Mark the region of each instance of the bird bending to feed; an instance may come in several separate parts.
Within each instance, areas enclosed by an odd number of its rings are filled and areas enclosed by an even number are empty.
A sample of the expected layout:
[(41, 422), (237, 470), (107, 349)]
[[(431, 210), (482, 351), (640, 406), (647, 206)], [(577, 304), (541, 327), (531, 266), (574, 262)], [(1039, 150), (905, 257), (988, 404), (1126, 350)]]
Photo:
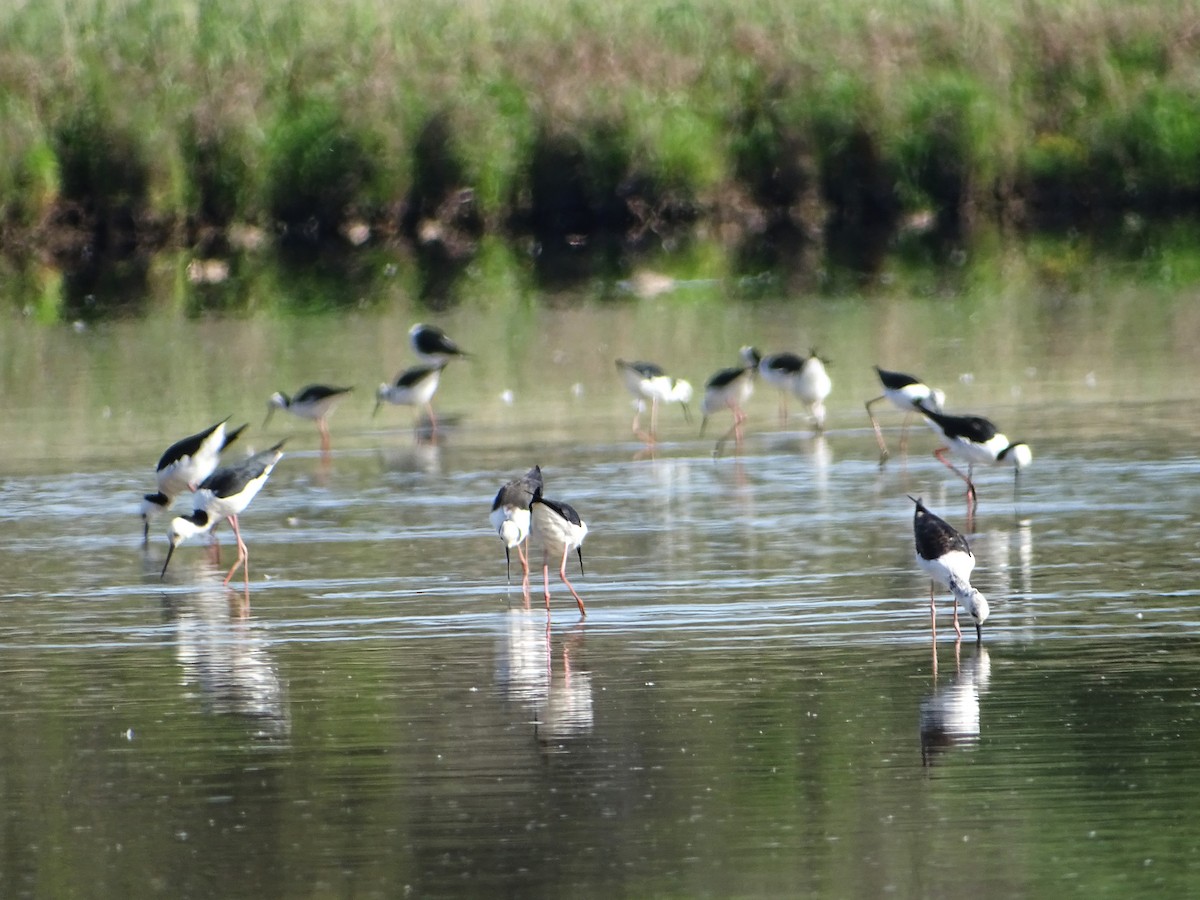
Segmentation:
[[(750, 364), (747, 359), (747, 365), (723, 369), (712, 375), (705, 384), (705, 390), (701, 405), (702, 419), (700, 435), (703, 436), (708, 417), (723, 409), (729, 409), (733, 415), (733, 426), (718, 441), (714, 450), (714, 455), (718, 454), (725, 441), (732, 435), (735, 439), (735, 443), (740, 449), (743, 432), (742, 427), (747, 417), (742, 407), (753, 393), (754, 385), (754, 376), (757, 371), (757, 364)], [(743, 358), (746, 352), (744, 347)]]
[(581, 545), (589, 530), (574, 508), (567, 503), (543, 498), (540, 489), (534, 495), (531, 504), (532, 529), (543, 545), (543, 571), (546, 608), (550, 610), (549, 560), (552, 553), (560, 560), (559, 576), (577, 602), (581, 617), (586, 617), (586, 610), (582, 600), (567, 578), (565, 568), (567, 558), (572, 549), (578, 553), (582, 576), (583, 566)]
[(536, 465), (520, 478), (511, 480), (501, 487), (495, 497), (489, 519), (505, 545), (507, 574), (511, 581), (511, 563), (510, 552), (515, 546), (523, 570), (522, 589), (524, 598), (528, 602), (530, 589), (528, 560), (526, 548), (531, 526), (531, 502), (542, 491), (543, 483), (540, 467)]
[(889, 458), (889, 453), (879, 425), (872, 412), (871, 405), (886, 399), (906, 414), (901, 435), (901, 452), (905, 453), (908, 422), (910, 415), (915, 412), (920, 412), (922, 404), (925, 409), (940, 413), (944, 404), (944, 393), (939, 389), (931, 388), (914, 376), (904, 373), (885, 370), (876, 365), (874, 368), (883, 387), (884, 393), (866, 402), (866, 409), (874, 430), (881, 453), (881, 464)]
[(377, 414), (381, 405), (385, 402), (395, 405), (406, 405), (425, 410), (429, 418), (432, 434), (436, 434), (437, 425), (431, 402), (438, 387), (441, 374), (446, 363), (442, 361), (428, 366), (418, 366), (407, 369), (398, 374), (393, 382), (381, 384), (376, 393), (376, 404), (372, 416)]
[(455, 342), (448, 337), (442, 329), (432, 325), (417, 323), (412, 326), (409, 332), (410, 344), (415, 354), (424, 362), (431, 365), (447, 362), (456, 357), (468, 357), (467, 353), (460, 349)]
[(148, 541), (150, 518), (156, 513), (166, 511), (179, 493), (195, 491), (198, 485), (211, 475), (218, 465), (220, 452), (237, 438), (247, 426), (243, 425), (231, 431), (226, 428), (227, 418), (200, 432), (181, 439), (168, 447), (159, 460), (156, 469), (157, 493), (144, 495), (140, 510), (144, 525), (144, 540)]
[(315, 421), (320, 435), (322, 452), (330, 451), (330, 437), (327, 424), (327, 419), (337, 405), (354, 388), (348, 387), (337, 387), (315, 384), (304, 387), (292, 397), (282, 392), (276, 392), (269, 398), (267, 415), (264, 424), (264, 428), (276, 409), (281, 409), (300, 417)]
[(985, 596), (970, 585), (970, 576), (975, 566), (975, 558), (965, 537), (944, 520), (927, 510), (920, 499), (908, 496), (915, 504), (913, 525), (917, 563), (931, 579), (930, 597), (931, 629), (936, 640), (936, 606), (934, 596), (934, 583), (950, 589), (954, 599), (953, 623), (956, 634), (961, 640), (961, 630), (958, 620), (959, 606), (975, 625), (978, 643), (982, 641), (982, 626), (990, 612)]
[(160, 577), (164, 577), (174, 551), (182, 542), (195, 535), (210, 531), (223, 519), (228, 519), (234, 531), (238, 549), (238, 557), (222, 583), (227, 585), (239, 566), (244, 566), (244, 577), (248, 591), (248, 551), (240, 533), (238, 518), (265, 484), (282, 454), (283, 440), (269, 449), (256, 454), (235, 465), (218, 468), (199, 486), (195, 494), (193, 514), (173, 518), (168, 531), (169, 548)]
[[(632, 432), (647, 443), (655, 443), (657, 436), (657, 412), (659, 403), (678, 402), (681, 406), (686, 420), (691, 421), (687, 404), (693, 397), (693, 387), (688, 381), (668, 376), (660, 366), (649, 362), (630, 362), (618, 359), (615, 364), (628, 391), (638, 402), (632, 425)], [(639, 421), (645, 400), (651, 403), (650, 429), (648, 434), (639, 430)]]
[[(989, 420), (980, 416), (954, 416), (942, 414), (929, 408), (920, 400), (915, 405), (935, 431), (940, 434), (945, 444), (934, 452), (935, 457), (966, 482), (968, 491), (968, 508), (973, 509), (978, 499), (972, 477), (974, 464), (1009, 465), (1015, 469), (1014, 490), (1019, 486), (1019, 472), (1032, 462), (1032, 451), (1023, 441), (1012, 442)], [(946, 452), (952, 452), (967, 462), (968, 468), (965, 474), (946, 458)]]
[(813, 349), (807, 358), (788, 351), (762, 356), (755, 347), (742, 347), (741, 356), (745, 365), (756, 367), (758, 373), (768, 382), (780, 390), (780, 420), (786, 422), (788, 416), (786, 399), (788, 391), (796, 396), (806, 407), (818, 430), (824, 429), (826, 413), (824, 401), (832, 390), (832, 384), (823, 361)]
[(803, 367), (793, 383), (793, 391), (808, 410), (818, 432), (824, 430), (826, 415), (825, 400), (832, 391), (832, 381), (826, 369), (827, 361), (818, 356), (815, 348), (810, 350), (810, 355), (804, 360)]
[(783, 352), (761, 356), (755, 347), (743, 347), (741, 353), (742, 359), (748, 366), (753, 365), (766, 382), (779, 389), (780, 393), (779, 417), (782, 422), (786, 422), (788, 416), (787, 407), (787, 394), (793, 391), (794, 382), (803, 369), (804, 359), (795, 353)]

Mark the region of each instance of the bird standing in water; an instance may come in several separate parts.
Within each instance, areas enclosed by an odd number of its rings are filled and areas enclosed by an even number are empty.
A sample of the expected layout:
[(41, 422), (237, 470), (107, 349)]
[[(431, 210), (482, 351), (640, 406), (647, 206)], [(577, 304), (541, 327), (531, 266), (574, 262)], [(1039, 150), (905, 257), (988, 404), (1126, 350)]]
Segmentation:
[(409, 332), (410, 345), (419, 359), (429, 365), (443, 364), (457, 357), (468, 357), (466, 353), (438, 327), (418, 322), (412, 326)]
[(178, 495), (185, 492), (192, 492), (217, 468), (220, 453), (239, 436), (247, 426), (243, 425), (231, 431), (226, 428), (227, 418), (200, 432), (181, 439), (170, 446), (160, 457), (156, 469), (157, 493), (144, 495), (140, 510), (144, 525), (144, 540), (148, 542), (150, 518), (157, 513), (166, 511)]
[(723, 409), (729, 409), (733, 416), (733, 425), (718, 441), (714, 449), (714, 456), (718, 455), (725, 442), (732, 435), (735, 440), (735, 445), (740, 451), (743, 435), (743, 425), (747, 417), (743, 407), (753, 393), (755, 375), (758, 371), (757, 352), (750, 348), (742, 348), (744, 365), (723, 369), (713, 374), (705, 384), (705, 392), (701, 404), (702, 420), (700, 433), (703, 437), (708, 417)]
[(385, 402), (395, 405), (406, 405), (425, 410), (429, 420), (431, 438), (437, 435), (437, 423), (432, 406), (432, 399), (437, 390), (442, 371), (447, 363), (443, 361), (429, 365), (412, 367), (399, 373), (391, 383), (382, 383), (376, 391), (376, 403), (373, 414), (377, 415), (381, 405)]
[(559, 576), (576, 601), (581, 617), (586, 617), (586, 610), (582, 600), (566, 576), (565, 565), (571, 549), (577, 552), (583, 575), (583, 565), (581, 545), (589, 529), (574, 508), (565, 502), (547, 499), (538, 491), (532, 500), (531, 509), (533, 531), (542, 543), (544, 556), (543, 569), (545, 600), (548, 613), (550, 608), (549, 560), (552, 553), (560, 559)]
[[(1011, 442), (990, 420), (980, 416), (955, 416), (942, 414), (929, 408), (919, 400), (915, 406), (926, 418), (931, 428), (941, 436), (945, 445), (934, 451), (935, 457), (967, 483), (968, 512), (973, 513), (977, 503), (977, 494), (972, 478), (974, 464), (1009, 465), (1015, 469), (1014, 493), (1019, 486), (1020, 471), (1032, 462), (1032, 452), (1024, 441)], [(965, 474), (946, 458), (948, 451), (967, 461), (967, 470)]]
[(161, 574), (163, 578), (175, 549), (189, 537), (212, 530), (223, 519), (228, 519), (234, 531), (238, 549), (238, 557), (222, 583), (227, 585), (238, 568), (243, 566), (247, 592), (249, 580), (248, 569), (248, 550), (240, 534), (238, 519), (266, 482), (281, 456), (283, 441), (266, 450), (254, 455), (236, 465), (218, 468), (195, 491), (193, 514), (173, 518), (168, 533), (169, 548)]
[(975, 558), (965, 537), (944, 520), (927, 510), (920, 499), (909, 496), (915, 504), (913, 524), (917, 563), (931, 578), (930, 597), (931, 629), (936, 641), (936, 605), (934, 597), (934, 585), (939, 584), (950, 590), (954, 599), (953, 625), (958, 639), (962, 636), (959, 620), (959, 606), (975, 625), (978, 643), (982, 641), (982, 625), (989, 615), (989, 607), (984, 595), (970, 585), (970, 576), (975, 566)]
[(511, 480), (500, 488), (494, 500), (489, 520), (505, 544), (506, 564), (511, 580), (510, 552), (515, 546), (522, 568), (522, 593), (527, 605), (530, 595), (529, 565), (526, 549), (531, 528), (531, 505), (535, 497), (541, 494), (543, 483), (540, 467), (536, 465), (520, 478)]
[(890, 455), (879, 425), (872, 412), (872, 405), (886, 399), (897, 408), (906, 413), (901, 434), (901, 454), (906, 451), (908, 422), (912, 413), (921, 411), (921, 407), (940, 413), (944, 404), (944, 393), (939, 389), (931, 388), (914, 376), (904, 373), (885, 370), (876, 365), (875, 370), (882, 385), (884, 393), (866, 402), (866, 409), (874, 430), (881, 453), (880, 464), (886, 462)]
[[(688, 381), (668, 376), (660, 366), (647, 362), (629, 362), (617, 359), (616, 366), (629, 393), (636, 398), (638, 405), (632, 425), (632, 432), (646, 443), (655, 443), (657, 438), (657, 412), (659, 403), (676, 402), (680, 403), (686, 420), (691, 421), (687, 404), (693, 397), (693, 387)], [(649, 433), (639, 431), (640, 416), (645, 400), (651, 404)]]
[(328, 454), (331, 448), (331, 441), (327, 421), (337, 404), (353, 390), (349, 387), (335, 387), (318, 384), (305, 386), (292, 397), (282, 392), (276, 392), (268, 399), (268, 412), (263, 424), (264, 429), (276, 409), (281, 409), (299, 417), (315, 421), (319, 432), (322, 452)]

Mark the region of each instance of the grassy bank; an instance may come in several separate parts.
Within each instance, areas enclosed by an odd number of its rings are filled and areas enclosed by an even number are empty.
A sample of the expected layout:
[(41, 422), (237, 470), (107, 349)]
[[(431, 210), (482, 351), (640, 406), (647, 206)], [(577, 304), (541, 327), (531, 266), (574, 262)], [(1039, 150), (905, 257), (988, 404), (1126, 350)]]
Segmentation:
[(854, 264), (906, 231), (953, 244), (981, 219), (1037, 225), (1113, 214), (1191, 211), (1200, 204), (1200, 3), (1166, 2), (1145, 6), (1107, 0), (983, 4), (862, 0), (822, 3), (642, 0), (542, 4), (539, 0), (302, 0), (285, 5), (255, 0), (38, 0), (0, 10), (0, 238), (8, 250), (117, 250), (153, 242), (228, 252), (233, 224), (313, 238), (400, 240), (450, 259), (472, 257), (485, 233), (529, 234), (551, 249), (602, 234), (617, 235), (623, 247), (657, 249), (697, 229), (780, 255), (831, 257)]

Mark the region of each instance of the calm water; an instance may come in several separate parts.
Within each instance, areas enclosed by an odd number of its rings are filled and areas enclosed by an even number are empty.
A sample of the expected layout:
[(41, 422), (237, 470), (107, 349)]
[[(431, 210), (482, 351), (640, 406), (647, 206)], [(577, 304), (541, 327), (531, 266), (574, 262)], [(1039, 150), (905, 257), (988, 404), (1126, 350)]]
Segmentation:
[[(0, 572), (6, 588), (0, 635), (0, 894), (6, 897), (382, 897), (415, 896), (840, 897), (1193, 896), (1200, 881), (1200, 640), (1196, 639), (1198, 314), (1186, 297), (1123, 296), (963, 305), (944, 298), (727, 306), (683, 297), (563, 310), (544, 304), (436, 316), (475, 356), (448, 369), (435, 402), (445, 425), (437, 445), (415, 442), (409, 409), (371, 410), (375, 384), (412, 362), (404, 338), (416, 311), (292, 319), (191, 320), (167, 316), (74, 328), (7, 322), (4, 335)], [(910, 493), (964, 527), (962, 485), (929, 455), (935, 444), (923, 426), (883, 471), (862, 403), (875, 394), (871, 362), (916, 372), (946, 388), (951, 409), (984, 413), (1035, 450), (1016, 496), (1010, 470), (980, 473), (976, 583), (993, 602), (983, 647), (954, 645), (946, 597), (936, 652), (930, 642), (926, 582), (912, 564)], [(250, 595), (224, 589), (204, 542), (184, 544), (163, 581), (164, 521), (144, 549), (135, 507), (166, 444), (227, 414), (250, 424), (241, 452), (289, 435), (288, 453), (242, 522), (252, 559)], [(615, 356), (656, 359), (698, 384), (748, 341), (768, 350), (816, 346), (834, 362), (829, 433), (815, 438), (796, 409), (784, 425), (769, 387), (752, 398), (746, 447), (718, 458), (675, 408), (662, 413), (663, 445), (650, 457), (628, 432), (633, 411), (611, 365)], [(506, 585), (503, 550), (486, 521), (496, 487), (539, 462), (551, 495), (572, 502), (591, 526), (576, 584), (589, 607), (586, 623), (556, 581), (551, 615)], [(332, 419), (334, 454), (322, 460), (311, 424), (279, 415), (263, 430), (266, 396), (318, 380), (357, 386)], [(901, 414), (879, 407), (891, 443), (899, 439)], [(222, 563), (232, 562), (232, 535), (222, 527)]]

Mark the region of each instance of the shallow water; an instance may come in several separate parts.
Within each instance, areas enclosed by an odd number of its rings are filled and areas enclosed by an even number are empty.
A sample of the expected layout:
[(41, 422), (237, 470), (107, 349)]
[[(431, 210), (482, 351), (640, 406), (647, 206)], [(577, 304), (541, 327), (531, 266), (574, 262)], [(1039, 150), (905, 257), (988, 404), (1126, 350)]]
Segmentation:
[[(1200, 490), (1191, 309), (1185, 299), (1116, 328), (1111, 314), (1145, 302), (1125, 299), (1070, 320), (929, 301), (714, 307), (686, 302), (459, 312), (439, 319), (475, 356), (448, 369), (435, 402), (443, 426), (436, 445), (415, 440), (410, 410), (385, 409), (372, 419), (373, 385), (411, 362), (403, 341), (415, 313), (287, 320), (144, 320), (49, 330), (14, 321), (6, 332), (0, 567), (6, 585), (0, 687), (0, 874), (5, 896), (696, 896), (1131, 896), (1191, 896), (1200, 867), (1200, 828), (1192, 813), (1200, 790), (1195, 517)], [(922, 427), (882, 470), (862, 402), (875, 394), (872, 361), (942, 382), (952, 409), (986, 414), (1035, 450), (1016, 492), (1011, 469), (979, 472), (975, 583), (993, 603), (983, 645), (955, 645), (943, 596), (936, 653), (929, 637), (928, 585), (912, 562), (910, 493), (965, 529), (963, 484), (930, 456), (934, 437)], [(703, 440), (675, 408), (661, 413), (662, 444), (651, 455), (630, 435), (631, 406), (611, 365), (616, 356), (657, 359), (698, 384), (751, 340), (770, 350), (818, 345), (834, 362), (829, 432), (816, 437), (797, 408), (783, 424), (769, 388), (752, 398), (746, 445), (712, 456), (718, 420)], [(222, 527), (219, 568), (202, 540), (182, 546), (162, 580), (165, 520), (143, 548), (136, 505), (166, 444), (227, 414), (251, 424), (242, 451), (288, 436), (287, 455), (243, 519), (253, 577), (247, 593), (220, 585), (234, 545)], [(548, 494), (575, 504), (589, 525), (582, 576), (574, 559), (568, 572), (589, 607), (586, 621), (556, 578), (549, 616), (537, 588), (526, 610), (486, 518), (496, 488), (539, 462)], [(357, 391), (332, 418), (334, 453), (323, 459), (311, 424), (279, 415), (263, 430), (266, 396), (314, 380), (353, 383)], [(894, 452), (903, 416), (880, 411)]]

